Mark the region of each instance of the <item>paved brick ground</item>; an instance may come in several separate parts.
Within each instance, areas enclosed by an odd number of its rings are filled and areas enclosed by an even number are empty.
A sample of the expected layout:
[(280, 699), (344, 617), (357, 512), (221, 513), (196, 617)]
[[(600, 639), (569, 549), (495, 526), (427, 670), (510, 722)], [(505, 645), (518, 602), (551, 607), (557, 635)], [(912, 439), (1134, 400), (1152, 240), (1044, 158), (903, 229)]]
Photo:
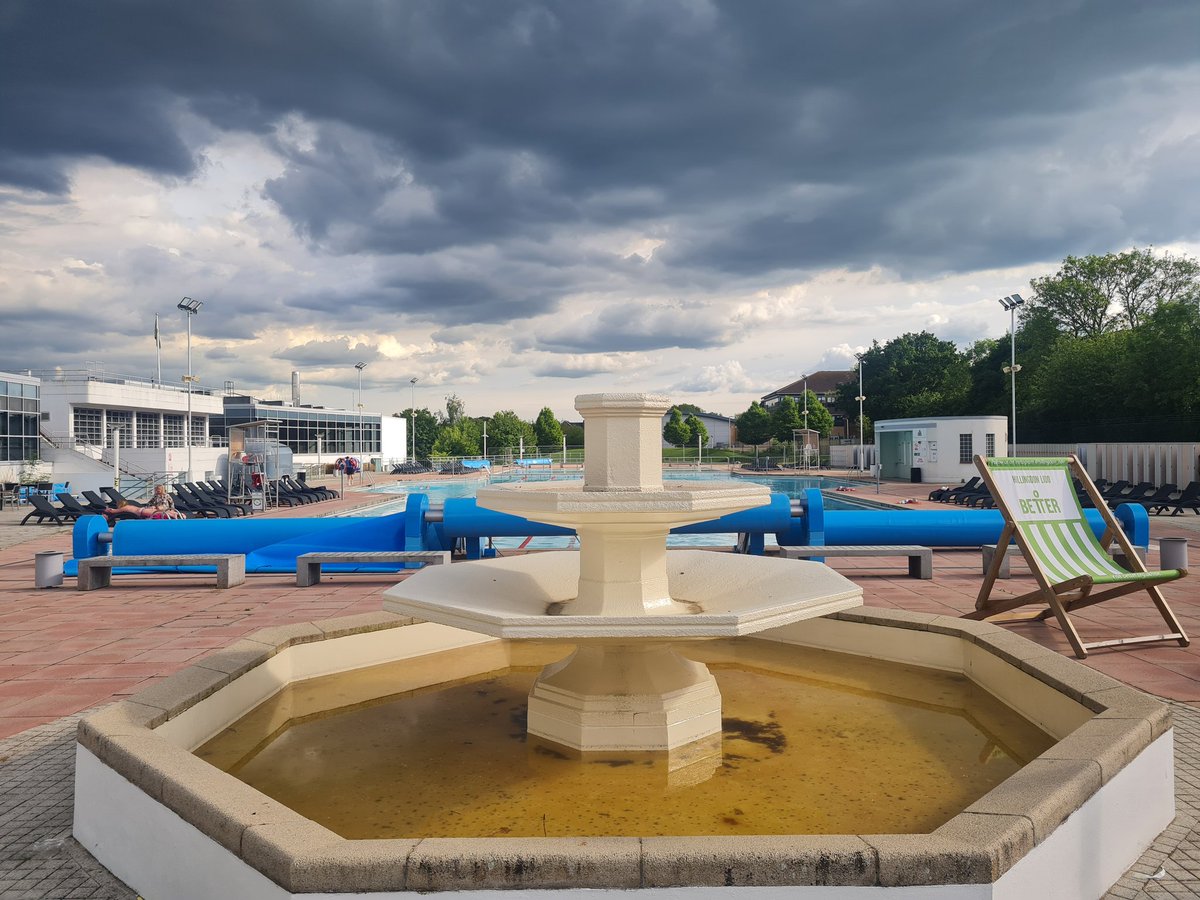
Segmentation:
[(126, 900), (137, 895), (114, 878), (70, 837), (73, 808), (74, 738), (78, 715), (27, 730), (0, 742), (0, 898), (7, 900), (66, 900), (70, 898), (92, 898), (96, 900)]
[[(114, 589), (82, 594), (71, 589), (33, 590), (32, 553), (44, 549), (69, 550), (69, 530), (46, 526), (15, 528), (12, 510), (0, 514), (0, 898), (133, 897), (70, 839), (73, 728), (80, 712), (132, 693), (204, 655), (264, 626), (379, 609), (379, 594), (396, 579), (355, 576), (328, 577), (317, 587), (299, 590), (288, 576), (250, 576), (245, 585), (225, 592), (187, 576), (122, 578)], [(1200, 711), (1200, 644), (1184, 649), (1168, 644), (1093, 653), (1085, 663), (1155, 695), (1176, 700), (1178, 819), (1109, 895), (1122, 898), (1200, 896)], [(837, 559), (832, 564), (863, 587), (867, 604), (957, 615), (972, 609), (981, 577), (978, 550), (935, 552), (933, 582), (904, 578), (905, 560)], [(1083, 611), (1075, 616), (1086, 640), (1162, 630), (1148, 603), (1132, 596)], [(1200, 594), (1194, 578), (1168, 586), (1167, 596), (1191, 634), (1200, 636)], [(1200, 547), (1200, 516), (1152, 520), (1152, 537), (1187, 537), (1194, 557)], [(893, 503), (916, 498), (915, 508), (945, 508), (924, 500), (931, 486), (891, 485), (861, 487), (861, 494)], [(274, 513), (289, 516), (325, 514), (379, 501), (379, 496), (349, 493), (340, 501)], [(1013, 631), (1066, 654), (1070, 650), (1055, 624), (1011, 625)], [(1032, 582), (1022, 564), (1014, 563), (1012, 580), (999, 586), (1001, 592), (1025, 592)], [(1154, 545), (1149, 562), (1158, 563)]]

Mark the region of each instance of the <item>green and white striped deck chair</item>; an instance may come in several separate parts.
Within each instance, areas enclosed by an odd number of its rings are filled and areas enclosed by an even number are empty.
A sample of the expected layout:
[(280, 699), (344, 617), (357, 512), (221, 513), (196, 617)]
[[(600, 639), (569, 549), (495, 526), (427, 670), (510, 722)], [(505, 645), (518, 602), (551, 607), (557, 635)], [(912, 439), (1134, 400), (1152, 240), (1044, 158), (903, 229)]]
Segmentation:
[[(1026, 619), (1043, 620), (1054, 614), (1079, 659), (1092, 648), (1173, 640), (1186, 647), (1190, 641), (1162, 595), (1158, 585), (1186, 576), (1186, 569), (1149, 572), (1076, 457), (1061, 458), (987, 458), (976, 456), (974, 461), (1006, 521), (976, 602), (976, 610), (964, 618), (985, 619), (1035, 602), (1050, 607)], [(1083, 643), (1068, 613), (1140, 590), (1146, 590), (1170, 629), (1169, 633)], [(1015, 538), (1038, 584), (1038, 589), (1018, 597), (988, 602), (1010, 541)], [(1098, 541), (1082, 510), (1071, 478), (1078, 478), (1104, 520), (1106, 531)], [(1105, 549), (1116, 541), (1133, 570), (1120, 567)]]

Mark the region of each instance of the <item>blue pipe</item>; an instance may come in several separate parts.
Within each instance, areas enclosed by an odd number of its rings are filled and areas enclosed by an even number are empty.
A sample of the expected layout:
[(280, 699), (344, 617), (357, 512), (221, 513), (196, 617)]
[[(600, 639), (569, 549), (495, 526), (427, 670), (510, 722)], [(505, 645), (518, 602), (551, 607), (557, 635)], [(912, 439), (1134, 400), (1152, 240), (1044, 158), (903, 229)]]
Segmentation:
[[(883, 510), (875, 511), (825, 510), (821, 490), (809, 489), (806, 493), (807, 508), (805, 517), (790, 520), (788, 529), (776, 533), (778, 544), (787, 546), (916, 544), (937, 547), (969, 547), (996, 543), (1004, 525), (1000, 511), (957, 508), (942, 510)], [(1149, 520), (1145, 507), (1125, 503), (1114, 514), (1134, 546), (1149, 546)], [(1087, 509), (1084, 515), (1098, 539), (1104, 531), (1104, 521), (1099, 510)]]
[[(410, 494), (403, 513), (379, 517), (155, 521), (129, 520), (119, 522), (112, 531), (112, 552), (116, 555), (170, 555), (184, 553), (245, 553), (247, 572), (294, 572), (297, 555), (314, 550), (452, 550), (462, 542), (470, 559), (481, 558), (483, 538), (498, 536), (569, 536), (573, 530), (481, 508), (473, 498), (446, 499), (440, 521), (430, 521), (428, 495)], [(901, 510), (825, 510), (821, 490), (809, 488), (801, 502), (805, 514), (793, 518), (789, 496), (775, 493), (764, 506), (673, 529), (674, 534), (739, 533), (746, 552), (762, 554), (766, 534), (774, 532), (780, 545), (858, 545), (919, 544), (938, 547), (970, 547), (997, 542), (1004, 523), (997, 510), (952, 509), (925, 511)], [(100, 538), (108, 532), (101, 516), (83, 516), (76, 524), (73, 535), (74, 558), (80, 559), (108, 552)], [(1141, 505), (1124, 504), (1114, 513), (1134, 546), (1149, 546), (1149, 517)], [(331, 571), (397, 571), (398, 566), (362, 565), (331, 566)], [(1087, 521), (1099, 538), (1105, 528), (1098, 510), (1086, 510)], [(64, 567), (67, 574), (77, 574), (73, 560)]]

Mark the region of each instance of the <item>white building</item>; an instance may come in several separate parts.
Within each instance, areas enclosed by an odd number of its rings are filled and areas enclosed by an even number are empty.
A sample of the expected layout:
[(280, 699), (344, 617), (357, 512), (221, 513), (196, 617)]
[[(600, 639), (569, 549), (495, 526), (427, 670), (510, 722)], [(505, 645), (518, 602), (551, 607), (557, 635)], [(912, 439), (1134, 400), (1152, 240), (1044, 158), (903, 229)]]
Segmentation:
[(246, 395), (225, 396), (223, 415), (213, 424), (217, 433), (224, 435), (229, 427), (249, 422), (271, 422), (280, 443), (290, 448), (296, 467), (331, 464), (339, 457), (353, 456), (365, 461), (376, 461), (384, 464), (401, 463), (407, 460), (408, 424), (407, 419), (375, 413), (275, 401), (262, 401)]
[(882, 477), (910, 479), (919, 468), (921, 481), (954, 484), (978, 474), (973, 462), (975, 454), (991, 457), (1006, 451), (1008, 439), (1006, 416), (955, 416), (888, 420), (875, 422), (875, 443)]
[(190, 404), (190, 454), (192, 475), (196, 478), (220, 476), (225, 450), (210, 439), (210, 419), (223, 411), (222, 398), (214, 390), (193, 385), (190, 395), (185, 385), (157, 383), (143, 378), (89, 369), (79, 370), (58, 369), (40, 371), (42, 432), (51, 446), (42, 449), (53, 465), (55, 481), (71, 481), (72, 491), (112, 482), (112, 468), (119, 448), (119, 467), (130, 475), (156, 475), (187, 472), (189, 458), (188, 425)]

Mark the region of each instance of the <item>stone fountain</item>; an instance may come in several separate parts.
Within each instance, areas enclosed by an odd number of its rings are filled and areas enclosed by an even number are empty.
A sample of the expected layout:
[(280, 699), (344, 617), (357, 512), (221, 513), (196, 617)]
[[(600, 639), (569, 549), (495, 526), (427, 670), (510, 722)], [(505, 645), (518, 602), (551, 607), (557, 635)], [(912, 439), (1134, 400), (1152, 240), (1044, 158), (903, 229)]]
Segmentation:
[(704, 665), (682, 657), (675, 648), (682, 642), (745, 635), (861, 605), (862, 590), (824, 565), (695, 550), (666, 550), (668, 530), (769, 503), (769, 491), (762, 485), (688, 481), (664, 486), (661, 464), (661, 417), (671, 408), (668, 397), (641, 393), (609, 393), (577, 396), (576, 408), (586, 420), (584, 482), (521, 483), (478, 490), (479, 505), (536, 521), (574, 528), (579, 536), (580, 552), (541, 553), (422, 572), (385, 592), (384, 609), (496, 637), (575, 642), (578, 649), (565, 660), (546, 667), (529, 694), (528, 733), (576, 751), (647, 750), (678, 751), (681, 762), (719, 746), (722, 702), (716, 681)]
[[(385, 593), (386, 612), (329, 621), (289, 624), (257, 633), (82, 721), (77, 744), (73, 834), (83, 847), (148, 900), (336, 898), (364, 895), (395, 900), (430, 890), (465, 896), (503, 889), (530, 889), (540, 897), (590, 890), (607, 897), (633, 889), (670, 890), (675, 895), (838, 898), (883, 894), (974, 900), (1049, 896), (1085, 900), (1101, 896), (1173, 817), (1171, 714), (1161, 703), (991, 624), (896, 610), (861, 609), (861, 589), (821, 564), (665, 547), (669, 529), (766, 503), (767, 490), (753, 485), (662, 483), (658, 434), (667, 399), (643, 394), (599, 394), (577, 398), (588, 427), (584, 484), (543, 483), (480, 490), (480, 505), (577, 529), (582, 549), (434, 567), (417, 573)], [(543, 669), (529, 695), (528, 730), (536, 739), (578, 751), (665, 751), (670, 766), (720, 758), (721, 697), (708, 669), (676, 652), (686, 642), (752, 634), (784, 654), (798, 647), (954, 674), (988, 693), (1054, 739), (1050, 748), (929, 833), (766, 834), (741, 832), (710, 838), (658, 831), (603, 837), (447, 837), (422, 831), (403, 837), (350, 840), (204, 760), (196, 752), (215, 735), (237, 730), (244, 717), (296, 686), (307, 693), (329, 675), (372, 673), (409, 660), (432, 667), (431, 679), (404, 688), (386, 681), (379, 696), (466, 679), (511, 665), (514, 639), (572, 642), (574, 654)], [(405, 759), (388, 759), (389, 773), (402, 780)], [(341, 746), (321, 748), (337, 767)]]

